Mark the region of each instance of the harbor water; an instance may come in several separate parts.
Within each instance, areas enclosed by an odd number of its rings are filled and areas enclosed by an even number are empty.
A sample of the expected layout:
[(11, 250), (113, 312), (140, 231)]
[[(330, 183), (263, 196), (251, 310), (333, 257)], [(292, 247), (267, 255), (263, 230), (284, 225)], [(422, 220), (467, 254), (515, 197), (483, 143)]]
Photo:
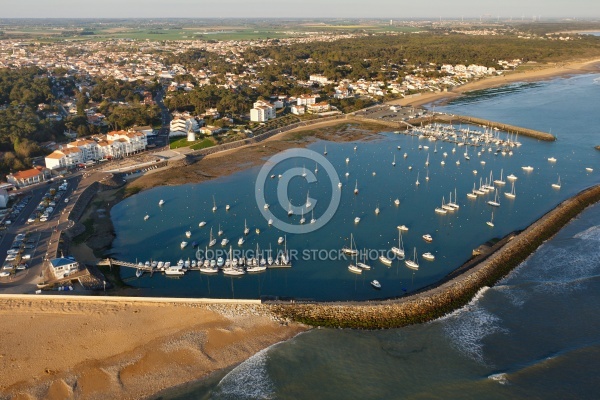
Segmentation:
[[(323, 216), (334, 191), (342, 191), (340, 204), (330, 221), (320, 229), (308, 234), (288, 234), (268, 224), (255, 200), (256, 181), (260, 166), (204, 183), (170, 187), (160, 187), (132, 196), (114, 207), (111, 212), (116, 234), (112, 252), (114, 258), (131, 262), (158, 260), (175, 262), (195, 258), (196, 251), (190, 244), (196, 241), (202, 251), (208, 245), (211, 227), (222, 257), (229, 246), (219, 246), (222, 238), (227, 237), (234, 250), (282, 251), (284, 246), (277, 243), (279, 237), (286, 237), (286, 248), (297, 255), (292, 268), (268, 270), (264, 273), (236, 278), (203, 275), (192, 271), (177, 280), (158, 274), (135, 277), (135, 270), (122, 268), (122, 276), (128, 284), (139, 287), (142, 295), (227, 298), (258, 298), (267, 295), (319, 300), (360, 300), (401, 296), (437, 281), (469, 259), (473, 250), (485, 242), (525, 227), (565, 199), (599, 181), (598, 152), (592, 147), (597, 144), (600, 115), (594, 111), (594, 99), (600, 86), (592, 82), (595, 76), (584, 75), (550, 82), (521, 84), (475, 93), (436, 110), (476, 116), (553, 133), (559, 139), (554, 143), (511, 135), (523, 145), (513, 148), (513, 156), (487, 151), (485, 147), (458, 146), (452, 143), (387, 132), (365, 141), (349, 143), (315, 142), (308, 147), (321, 155), (327, 147), (327, 159), (334, 167), (343, 187), (333, 186), (323, 166), (304, 158), (291, 158), (274, 166), (263, 190), (270, 209), (277, 218), (298, 225), (301, 215), (287, 216), (288, 206), (302, 207), (310, 194), (314, 204), (314, 219)], [(403, 234), (403, 244), (408, 259), (416, 249), (420, 265), (419, 271), (409, 270), (401, 260), (387, 267), (376, 257), (398, 245), (398, 225), (405, 225), (410, 229)], [(370, 269), (357, 276), (347, 270), (350, 260), (337, 254), (342, 247), (349, 246), (351, 233), (358, 249), (368, 249)], [(289, 204), (279, 204), (277, 198), (278, 176), (293, 167), (315, 174), (317, 179), (313, 184), (300, 177), (293, 178), (288, 187)], [(466, 194), (489, 178), (498, 179), (501, 175), (506, 184), (472, 201)], [(460, 209), (443, 216), (433, 211), (456, 192)], [(509, 174), (516, 175), (514, 200), (505, 196), (511, 189)], [(251, 229), (243, 246), (236, 246), (246, 224)], [(501, 206), (492, 208), (487, 202), (494, 199), (496, 191)], [(381, 290), (374, 290), (369, 284), (375, 278), (382, 284)], [(432, 253), (436, 259), (430, 262), (421, 257), (426, 252)], [(421, 238), (429, 233), (434, 241), (428, 244)], [(179, 247), (182, 240), (190, 243), (185, 249)], [(533, 166), (532, 172), (523, 171), (522, 166)], [(560, 177), (561, 189), (552, 188)], [(494, 228), (486, 224), (493, 216)], [(206, 226), (199, 228), (199, 221), (206, 221)], [(594, 172), (587, 172), (585, 167), (594, 167)], [(309, 222), (313, 213), (304, 216)]]
[[(540, 248), (516, 270), (494, 287), (481, 290), (469, 305), (441, 319), (426, 324), (378, 332), (323, 329), (314, 330), (260, 352), (240, 365), (192, 385), (160, 394), (160, 399), (378, 399), (419, 398), (503, 399), (528, 398), (561, 399), (569, 398), (596, 399), (600, 387), (596, 372), (600, 366), (600, 321), (597, 317), (600, 299), (600, 204), (585, 211)], [(523, 226), (562, 198), (599, 181), (598, 176), (590, 177), (581, 171), (587, 164), (599, 168), (599, 156), (591, 147), (600, 143), (599, 116), (595, 110), (600, 93), (600, 85), (592, 83), (597, 76), (581, 75), (569, 78), (481, 91), (447, 105), (445, 110), (554, 132), (559, 140), (555, 143), (532, 143), (524, 139), (517, 164), (528, 163), (535, 167), (534, 176), (528, 178), (515, 169), (505, 166), (512, 160), (498, 159), (508, 173), (515, 171), (519, 173), (517, 195), (514, 206), (498, 219), (497, 228), (509, 230)], [(480, 226), (484, 211), (470, 213), (477, 223), (463, 217), (463, 201), (456, 219), (465, 218), (455, 229), (463, 225)], [(558, 172), (564, 183), (559, 193), (547, 190)], [(388, 141), (410, 143), (414, 139), (392, 136), (372, 145), (381, 146)], [(557, 157), (556, 165), (547, 165), (546, 157)], [(445, 254), (463, 249), (459, 246), (444, 249)], [(459, 231), (462, 240), (470, 240), (464, 229)], [(359, 235), (358, 241), (366, 241), (368, 236)], [(503, 219), (513, 221), (503, 228)], [(428, 204), (424, 214), (432, 212)], [(346, 272), (340, 267), (337, 276)], [(509, 216), (518, 212), (518, 219)]]

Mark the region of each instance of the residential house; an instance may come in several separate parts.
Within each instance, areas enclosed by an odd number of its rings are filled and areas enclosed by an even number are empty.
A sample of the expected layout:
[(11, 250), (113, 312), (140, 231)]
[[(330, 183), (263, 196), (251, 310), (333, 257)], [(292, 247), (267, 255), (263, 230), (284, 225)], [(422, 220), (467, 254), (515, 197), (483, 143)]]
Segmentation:
[(19, 188), (42, 182), (50, 177), (50, 172), (48, 169), (41, 167), (37, 167), (29, 170), (20, 171), (10, 174), (6, 176), (7, 182), (12, 184)]
[(318, 113), (330, 111), (331, 108), (329, 103), (325, 102), (322, 102), (318, 103), (307, 105), (307, 111), (310, 113)]
[(57, 258), (49, 260), (52, 273), (54, 274), (55, 279), (61, 279), (79, 270), (79, 264), (74, 260), (67, 258)]

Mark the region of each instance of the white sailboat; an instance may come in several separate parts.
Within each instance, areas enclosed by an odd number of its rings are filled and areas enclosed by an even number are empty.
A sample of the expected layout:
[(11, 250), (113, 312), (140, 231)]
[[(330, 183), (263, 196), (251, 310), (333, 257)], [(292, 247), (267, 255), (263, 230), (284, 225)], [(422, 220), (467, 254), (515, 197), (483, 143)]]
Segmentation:
[(191, 234), (191, 230), (190, 232), (189, 230), (185, 232), (185, 236), (188, 238), (190, 238), (192, 233)]
[(416, 247), (414, 248), (414, 252), (413, 259), (411, 260), (409, 259), (405, 260), (405, 264), (408, 268), (416, 270), (420, 269), (419, 268)]
[(559, 189), (561, 188), (561, 184), (560, 177), (559, 175), (557, 183), (553, 183), (552, 186), (555, 189)]
[(496, 191), (494, 200), (489, 200), (487, 203), (492, 206), (497, 207), (501, 206), (500, 205), (498, 197), (498, 191), (497, 193)]
[(207, 224), (206, 223), (205, 221), (201, 221), (199, 224), (199, 227), (203, 227)]
[(316, 219), (314, 217), (314, 210), (315, 209), (311, 210), (311, 218), (310, 223), (312, 224), (316, 222)]
[(399, 231), (399, 238), (398, 247), (392, 247), (391, 250), (399, 259), (403, 259), (405, 256), (405, 252), (403, 247), (402, 236), (400, 229)]
[(419, 178), (419, 173), (418, 171), (417, 179), (415, 183), (418, 187), (420, 185)]
[(352, 256), (357, 255), (358, 253), (357, 249), (355, 249), (352, 247), (353, 239), (353, 235), (351, 232), (351, 238), (350, 248), (344, 246), (341, 251), (345, 254)]
[(396, 200), (395, 198), (394, 204), (397, 206), (401, 205), (400, 204), (400, 200), (397, 198)]
[(359, 193), (357, 183), (357, 179), (356, 181), (355, 187), (354, 191), (354, 194), (357, 195)]
[(327, 155), (328, 153), (326, 148), (326, 144), (324, 147), (324, 153), (322, 154)]
[(425, 166), (428, 166), (429, 164), (429, 154), (428, 152), (427, 158), (425, 164)]
[(150, 217), (147, 213), (144, 217), (144, 221), (148, 220)]
[(510, 183), (512, 183), (511, 190), (510, 192), (506, 192), (504, 193), (506, 197), (513, 199), (517, 196), (516, 195), (514, 181)]
[(307, 193), (306, 208), (309, 209), (312, 205), (311, 200), (310, 202), (309, 190)]
[(494, 183), (500, 185), (505, 185), (506, 182), (503, 179), (503, 169), (501, 169), (501, 174), (500, 179), (494, 180)]
[(306, 177), (307, 175), (304, 164), (303, 167), (302, 177)]
[(217, 240), (215, 239), (217, 238), (213, 238), (213, 233), (212, 228), (211, 226), (210, 232), (209, 247), (211, 247), (215, 245)]
[(161, 206), (166, 202), (162, 199), (160, 199), (158, 205)]
[(452, 207), (453, 209), (457, 210), (461, 207), (456, 203), (457, 199), (457, 192), (455, 187), (454, 196), (454, 202), (452, 202), (452, 193), (450, 193), (450, 201), (448, 202), (448, 206)]
[[(351, 262), (348, 266), (348, 270), (353, 273), (360, 274), (362, 274), (363, 269), (359, 267)], [(354, 254), (357, 258), (357, 264), (358, 262), (358, 252), (356, 249)], [(350, 242), (351, 250), (352, 250), (353, 241), (353, 237), (351, 235), (351, 244)]]
[(467, 193), (467, 197), (471, 199), (476, 199), (477, 197), (476, 189), (475, 185), (475, 181), (474, 184), (473, 188), (471, 192)]
[(216, 200), (215, 201), (215, 197), (213, 194), (213, 206), (212, 211), (215, 212), (217, 211)]
[(396, 164), (395, 158), (395, 154), (394, 153), (393, 163), (392, 161), (392, 166), (395, 166)]
[(494, 227), (493, 219), (494, 213), (493, 215), (493, 210), (491, 214), (491, 219), (490, 221), (486, 221), (486, 224), (491, 227)]
[(425, 260), (430, 261), (434, 261), (435, 259), (435, 257), (432, 253), (428, 252), (427, 252), (422, 255), (422, 256)]
[(223, 233), (223, 230), (221, 228), (219, 223), (218, 237), (219, 235), (220, 237)]
[(304, 216), (304, 207), (302, 207), (302, 211), (301, 218), (299, 222), (301, 223), (299, 224), (304, 224), (306, 220)]
[(446, 206), (445, 204), (445, 200), (443, 196), (442, 201), (442, 206), (440, 207), (435, 208), (435, 212), (443, 215), (447, 214)]
[(246, 218), (244, 223), (245, 225), (244, 232), (243, 230), (244, 235), (248, 235), (250, 230), (247, 226), (246, 220)]
[(375, 214), (378, 215), (380, 213), (380, 209), (378, 204), (375, 210)]

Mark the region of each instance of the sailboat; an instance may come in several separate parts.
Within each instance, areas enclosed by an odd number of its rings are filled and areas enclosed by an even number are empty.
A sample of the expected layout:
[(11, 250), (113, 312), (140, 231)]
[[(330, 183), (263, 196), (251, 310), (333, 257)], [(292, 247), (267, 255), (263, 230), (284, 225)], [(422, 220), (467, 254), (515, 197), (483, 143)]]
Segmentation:
[[(351, 272), (358, 274), (362, 274), (363, 269), (359, 267), (351, 262), (348, 267), (348, 270)], [(353, 250), (352, 246), (353, 244), (353, 238), (351, 234), (351, 238), (350, 249), (353, 255), (356, 255), (357, 259), (356, 260), (358, 264), (358, 252), (357, 250)]]
[[(366, 262), (366, 257), (366, 252), (364, 252), (364, 259), (365, 262), (358, 262), (357, 263), (356, 265), (360, 268), (364, 270), (370, 270), (371, 268), (371, 266), (365, 263)], [(358, 261), (358, 258), (357, 260)]]
[(220, 237), (223, 233), (223, 230), (221, 228), (219, 223), (218, 237), (219, 235)]
[(315, 173), (318, 173), (318, 165), (316, 162), (315, 169)]
[(494, 200), (489, 200), (487, 203), (492, 206), (497, 207), (501, 206), (500, 205), (498, 197), (498, 191), (497, 193), (496, 191)]
[(512, 199), (516, 197), (514, 182), (513, 180), (511, 190), (510, 192), (504, 192), (505, 196)]
[(345, 254), (353, 256), (358, 254), (358, 253), (357, 249), (353, 249), (352, 245), (353, 241), (353, 235), (351, 232), (351, 238), (350, 248), (344, 246), (341, 251)]
[(247, 226), (246, 219), (245, 220), (245, 225), (244, 232), (243, 230), (244, 235), (248, 235), (250, 230)]
[(215, 239), (217, 238), (213, 238), (212, 227), (211, 228), (210, 232), (209, 247), (211, 247), (215, 245), (217, 240)]
[(418, 171), (417, 179), (415, 183), (418, 187), (420, 185), (419, 178), (419, 173)]
[(393, 163), (392, 161), (392, 166), (395, 166), (396, 164), (395, 158), (395, 154), (394, 153)]
[(416, 247), (414, 248), (414, 252), (413, 259), (411, 260), (409, 259), (405, 260), (405, 264), (408, 268), (416, 270), (420, 269), (419, 268)]
[(487, 225), (491, 227), (494, 227), (493, 218), (494, 215), (492, 210), (491, 216), (491, 220), (486, 222)]
[(442, 200), (442, 204), (441, 208), (439, 207), (435, 208), (435, 212), (441, 214), (445, 215), (447, 212), (446, 206), (447, 207), (449, 207), (445, 204), (445, 200), (443, 196)]
[(429, 154), (428, 152), (427, 159), (425, 165), (426, 166), (430, 165), (429, 164)]
[(311, 219), (310, 223), (312, 224), (316, 222), (316, 219), (314, 217), (314, 210), (315, 209), (311, 210)]
[(293, 215), (293, 211), (291, 207), (291, 203), (289, 201), (288, 205), (289, 203), (288, 208), (288, 214), (287, 212), (288, 216), (289, 216)]
[(216, 201), (214, 195), (213, 196), (213, 206), (212, 211), (215, 212), (217, 211)]
[(354, 194), (357, 195), (359, 191), (358, 192), (357, 179), (356, 181), (356, 186), (355, 184)]
[(327, 155), (328, 153), (326, 148), (326, 144), (324, 147), (324, 153), (322, 154)]
[(452, 191), (450, 194), (450, 201), (448, 202), (448, 206), (452, 207), (453, 209), (457, 210), (461, 207), (456, 203), (457, 199), (457, 192), (455, 187), (454, 196), (454, 202), (452, 202)]
[(162, 199), (161, 198), (158, 204), (160, 206), (161, 206), (166, 202)]
[(399, 259), (403, 259), (405, 256), (404, 247), (403, 249), (402, 235), (400, 229), (399, 231), (399, 238), (398, 247), (392, 247), (391, 250)]
[(474, 184), (472, 191), (469, 193), (467, 193), (467, 197), (471, 199), (473, 199), (477, 198), (476, 188), (475, 185), (475, 181)]
[(305, 168), (305, 166), (303, 166), (303, 168), (302, 177), (306, 177), (307, 175)]
[(302, 207), (302, 211), (301, 218), (299, 222), (301, 223), (299, 224), (304, 224), (306, 220), (304, 216), (304, 207)]
[(555, 189), (560, 189), (561, 187), (561, 185), (560, 176), (558, 177), (558, 181), (557, 183), (553, 183), (552, 186)]
[(309, 192), (308, 190), (307, 194), (306, 207), (308, 210), (312, 205), (311, 200), (310, 202)]
[(504, 185), (505, 183), (505, 181), (503, 179), (503, 169), (501, 169), (501, 174), (500, 179), (494, 180), (494, 183), (500, 185)]
[(397, 198), (396, 200), (395, 198), (394, 204), (397, 206), (401, 205), (400, 204), (400, 200)]
[(380, 212), (379, 206), (378, 204), (375, 210), (375, 213), (377, 216)]
[(425, 180), (428, 181), (429, 181), (428, 168), (426, 172), (426, 176)]

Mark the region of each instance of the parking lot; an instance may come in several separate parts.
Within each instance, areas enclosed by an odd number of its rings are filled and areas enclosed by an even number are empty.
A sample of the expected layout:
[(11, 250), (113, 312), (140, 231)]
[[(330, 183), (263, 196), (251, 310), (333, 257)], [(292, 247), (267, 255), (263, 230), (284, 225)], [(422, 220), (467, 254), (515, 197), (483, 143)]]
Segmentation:
[(418, 108), (383, 105), (380, 105), (372, 107), (365, 110), (358, 111), (355, 115), (362, 117), (373, 119), (380, 119), (385, 121), (396, 122), (407, 121), (411, 119), (428, 117), (433, 115), (432, 113), (426, 110)]

